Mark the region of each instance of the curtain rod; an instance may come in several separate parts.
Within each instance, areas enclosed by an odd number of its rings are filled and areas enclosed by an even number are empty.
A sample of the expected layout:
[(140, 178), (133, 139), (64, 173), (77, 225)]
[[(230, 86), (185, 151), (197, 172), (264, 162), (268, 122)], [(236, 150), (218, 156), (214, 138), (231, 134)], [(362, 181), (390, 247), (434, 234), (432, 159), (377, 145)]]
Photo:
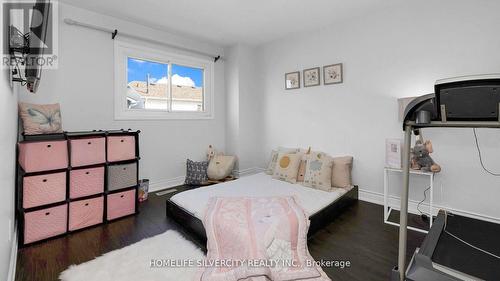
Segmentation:
[(122, 32), (120, 32), (116, 29), (111, 29), (90, 24), (77, 21), (69, 18), (65, 18), (64, 21), (66, 24), (71, 25), (83, 27), (104, 32), (111, 34), (111, 38), (114, 40), (117, 35), (118, 35), (130, 38), (155, 44), (162, 45), (167, 47), (189, 52), (213, 58), (215, 63), (222, 57), (219, 55), (215, 55), (203, 52), (196, 50), (183, 47), (163, 42), (131, 34)]

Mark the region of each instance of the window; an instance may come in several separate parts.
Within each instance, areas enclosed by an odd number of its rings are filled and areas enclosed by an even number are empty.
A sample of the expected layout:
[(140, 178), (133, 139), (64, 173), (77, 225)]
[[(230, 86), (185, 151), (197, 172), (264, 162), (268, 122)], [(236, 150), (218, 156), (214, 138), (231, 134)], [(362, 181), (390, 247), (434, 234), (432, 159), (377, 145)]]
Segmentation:
[(204, 108), (203, 103), (203, 69), (174, 64), (171, 65), (172, 70), (171, 105), (172, 111), (186, 111), (203, 112)]
[(115, 41), (115, 119), (129, 120), (152, 119), (207, 119), (213, 117), (212, 79), (213, 67), (213, 61), (196, 57), (183, 56), (150, 49), (138, 48), (127, 42)]
[(127, 60), (127, 88), (126, 93), (127, 105), (127, 109), (158, 110), (169, 110), (168, 81), (169, 65), (163, 63), (148, 61), (140, 59), (128, 57)]

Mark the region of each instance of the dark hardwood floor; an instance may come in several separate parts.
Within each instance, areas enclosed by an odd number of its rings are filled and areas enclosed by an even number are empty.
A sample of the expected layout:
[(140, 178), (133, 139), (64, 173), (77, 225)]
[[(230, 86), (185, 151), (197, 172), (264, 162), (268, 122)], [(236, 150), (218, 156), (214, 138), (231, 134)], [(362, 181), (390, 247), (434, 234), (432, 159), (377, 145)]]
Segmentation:
[[(16, 281), (33, 281), (58, 280), (59, 274), (71, 265), (85, 262), (110, 251), (118, 249), (152, 236), (162, 233), (169, 229), (175, 229), (188, 236), (176, 223), (165, 217), (165, 200), (175, 193), (162, 196), (151, 194), (147, 202), (140, 204), (140, 214), (116, 221), (112, 223), (92, 228), (67, 236), (20, 249), (18, 253), (16, 273)], [(349, 261), (352, 266), (342, 269), (333, 267), (324, 269), (333, 281), (353, 280), (367, 281), (388, 280), (391, 268), (397, 263), (398, 233), (398, 227), (383, 224), (383, 206), (360, 201), (354, 205), (350, 207), (327, 227), (316, 234), (308, 243), (311, 254), (317, 260), (334, 260)], [(424, 235), (413, 231), (408, 232), (408, 260), (414, 251), (422, 242)], [(184, 191), (185, 187), (178, 187), (179, 191)]]
[[(429, 224), (429, 219), (427, 218), (424, 220), (421, 216), (417, 216), (413, 215), (408, 217), (408, 226), (423, 230), (427, 230), (428, 231), (430, 229)], [(388, 221), (391, 222), (397, 223), (399, 224), (400, 217), (398, 216), (400, 215), (399, 211), (397, 211), (393, 210), (390, 214)], [(432, 218), (435, 219), (435, 216)]]

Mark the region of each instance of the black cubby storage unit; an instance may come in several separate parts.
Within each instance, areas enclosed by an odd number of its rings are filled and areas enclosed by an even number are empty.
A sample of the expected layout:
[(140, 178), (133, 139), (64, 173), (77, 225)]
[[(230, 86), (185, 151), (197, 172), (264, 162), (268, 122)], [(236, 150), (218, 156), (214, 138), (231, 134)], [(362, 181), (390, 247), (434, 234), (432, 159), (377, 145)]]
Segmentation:
[(24, 135), (17, 148), (17, 171), (16, 212), (20, 247), (38, 243), (138, 213), (139, 150), (139, 131), (130, 130), (76, 132), (65, 132), (60, 134)]

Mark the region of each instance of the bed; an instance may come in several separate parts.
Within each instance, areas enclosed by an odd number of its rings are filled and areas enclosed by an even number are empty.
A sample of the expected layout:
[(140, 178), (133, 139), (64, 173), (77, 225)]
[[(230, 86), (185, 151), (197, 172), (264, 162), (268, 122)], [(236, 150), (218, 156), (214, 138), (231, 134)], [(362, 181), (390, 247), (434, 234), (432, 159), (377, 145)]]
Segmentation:
[(358, 187), (354, 186), (347, 188), (336, 188), (331, 192), (327, 192), (303, 186), (299, 184), (294, 184), (274, 179), (271, 176), (264, 173), (259, 173), (254, 175), (243, 177), (237, 180), (199, 188), (178, 193), (170, 198), (166, 203), (166, 210), (167, 216), (177, 222), (202, 242), (206, 242), (206, 236), (202, 221), (205, 207), (210, 197), (254, 197), (277, 196), (296, 196), (298, 202), (309, 216), (310, 222), (308, 237), (310, 237), (319, 230), (329, 224), (345, 208), (358, 200)]

